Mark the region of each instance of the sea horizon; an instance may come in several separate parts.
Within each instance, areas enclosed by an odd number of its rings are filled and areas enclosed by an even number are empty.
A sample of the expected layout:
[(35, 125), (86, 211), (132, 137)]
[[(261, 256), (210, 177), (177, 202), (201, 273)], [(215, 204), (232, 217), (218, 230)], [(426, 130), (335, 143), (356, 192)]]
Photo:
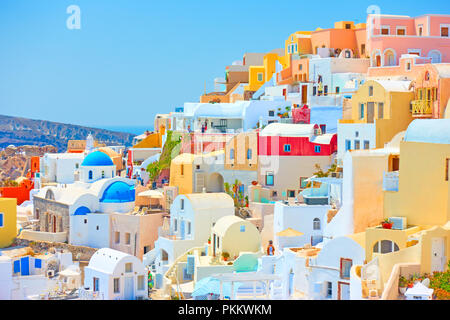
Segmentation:
[(114, 126), (114, 125), (110, 126), (106, 125), (104, 126), (91, 126), (94, 128), (103, 129), (112, 131), (119, 132), (129, 133), (137, 135), (143, 134), (146, 130), (151, 131), (153, 131), (153, 125), (144, 126), (142, 125), (138, 126), (128, 125), (118, 125)]

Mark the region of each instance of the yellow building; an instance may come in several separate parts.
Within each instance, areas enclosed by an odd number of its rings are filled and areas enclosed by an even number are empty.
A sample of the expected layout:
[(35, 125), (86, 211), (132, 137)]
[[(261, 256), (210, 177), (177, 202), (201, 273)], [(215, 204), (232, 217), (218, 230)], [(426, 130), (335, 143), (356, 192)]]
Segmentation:
[(170, 166), (170, 175), (169, 186), (178, 186), (178, 194), (189, 194), (194, 193), (193, 176), (193, 170), (195, 155), (188, 153), (183, 153), (172, 159)]
[(234, 136), (227, 143), (225, 147), (225, 158), (226, 160), (224, 166), (226, 170), (243, 170), (256, 171), (258, 168), (258, 153), (257, 155), (258, 139), (256, 130), (251, 132), (246, 132), (240, 133)]
[(10, 246), (14, 240), (17, 235), (17, 200), (14, 198), (0, 198), (0, 248), (4, 248)]
[(400, 144), (399, 169), (395, 175), (390, 172), (385, 173), (383, 182), (384, 196), (384, 218), (389, 219), (395, 223), (392, 229), (385, 229), (380, 226), (368, 228), (366, 232), (366, 260), (370, 261), (377, 256), (382, 284), (387, 282), (395, 265), (401, 263), (415, 263), (420, 264), (420, 273), (429, 273), (446, 270), (450, 254), (450, 190), (449, 186), (450, 166), (450, 119), (422, 120), (412, 121), (406, 132), (404, 139)]
[(282, 65), (283, 69), (289, 66), (289, 57), (283, 54), (283, 49), (278, 50), (274, 50), (264, 56), (264, 61), (262, 66), (249, 66), (249, 81), (248, 85), (244, 87), (244, 90), (253, 92), (258, 90), (263, 84), (271, 79), (276, 70), (276, 63), (278, 62)]
[[(411, 112), (411, 102), (414, 98), (414, 93), (410, 86), (410, 81), (368, 80), (361, 86), (353, 96), (351, 100), (352, 109), (351, 114), (351, 119), (343, 119), (339, 121), (339, 133), (341, 141), (346, 140), (352, 141), (355, 137), (355, 133), (359, 128), (361, 132), (366, 131), (365, 136), (361, 137), (373, 148), (382, 148), (398, 133), (405, 130), (413, 119)], [(350, 130), (345, 130), (347, 124), (351, 124)], [(363, 147), (359, 145), (349, 149), (358, 149)]]
[(161, 125), (158, 132), (155, 132), (151, 133), (132, 147), (133, 149), (140, 148), (162, 148), (163, 141), (163, 137), (165, 133), (165, 126)]
[(289, 56), (293, 54), (303, 55), (304, 54), (311, 54), (312, 52), (311, 35), (312, 31), (297, 31), (289, 36), (285, 41), (285, 56)]

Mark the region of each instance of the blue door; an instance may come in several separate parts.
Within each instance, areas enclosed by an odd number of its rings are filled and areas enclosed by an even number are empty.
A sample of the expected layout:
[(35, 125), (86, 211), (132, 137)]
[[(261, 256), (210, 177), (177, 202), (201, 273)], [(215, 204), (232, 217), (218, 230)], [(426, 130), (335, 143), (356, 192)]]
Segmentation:
[(20, 259), (21, 263), (21, 274), (22, 276), (29, 275), (29, 257), (27, 256), (28, 257), (23, 257)]
[(180, 236), (183, 241), (185, 238), (185, 222), (186, 221), (182, 220), (180, 222)]

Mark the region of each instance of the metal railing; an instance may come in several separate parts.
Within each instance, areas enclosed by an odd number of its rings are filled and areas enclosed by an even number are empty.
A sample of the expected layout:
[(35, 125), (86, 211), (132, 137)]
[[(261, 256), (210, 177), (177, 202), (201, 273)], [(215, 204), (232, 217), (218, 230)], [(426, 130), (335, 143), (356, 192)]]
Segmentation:
[(414, 100), (410, 103), (412, 103), (412, 112), (413, 116), (428, 115), (432, 115), (432, 101), (430, 100)]

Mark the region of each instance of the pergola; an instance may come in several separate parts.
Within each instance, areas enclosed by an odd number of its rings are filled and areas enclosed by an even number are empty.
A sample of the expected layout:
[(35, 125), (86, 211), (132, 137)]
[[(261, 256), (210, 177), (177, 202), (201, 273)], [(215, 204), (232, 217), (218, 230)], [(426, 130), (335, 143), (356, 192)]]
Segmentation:
[(280, 276), (273, 274), (266, 274), (258, 272), (244, 272), (240, 273), (227, 273), (215, 274), (211, 276), (217, 279), (220, 281), (220, 295), (219, 299), (223, 299), (223, 282), (231, 282), (231, 300), (234, 300), (234, 294), (235, 296), (234, 287), (234, 282), (253, 282), (253, 299), (257, 300), (256, 299), (256, 282), (264, 282), (266, 286), (266, 298), (269, 299), (269, 282), (277, 280), (281, 280)]

